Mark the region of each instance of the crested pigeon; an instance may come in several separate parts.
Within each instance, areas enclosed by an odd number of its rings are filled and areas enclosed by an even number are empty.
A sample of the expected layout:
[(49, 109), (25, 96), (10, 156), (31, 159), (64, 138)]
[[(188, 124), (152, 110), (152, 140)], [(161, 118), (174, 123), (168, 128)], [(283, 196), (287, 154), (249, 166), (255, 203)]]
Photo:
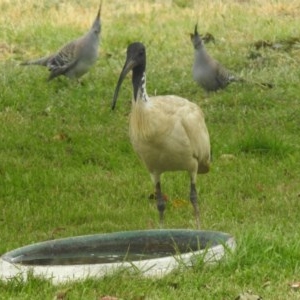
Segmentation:
[(190, 35), (191, 37), (191, 41), (194, 47), (194, 55), (193, 74), (193, 78), (202, 88), (208, 92), (210, 91), (214, 91), (225, 88), (230, 82), (237, 81), (243, 81), (241, 78), (237, 78), (233, 75), (227, 70), (217, 61), (210, 56), (207, 52), (204, 45), (203, 41), (198, 33), (196, 23), (194, 33)]
[(96, 17), (89, 31), (81, 37), (66, 44), (59, 50), (55, 53), (49, 56), (43, 57), (42, 58), (21, 63), (21, 65), (39, 65), (47, 67), (50, 72), (48, 79), (49, 81), (61, 75), (64, 75), (69, 78), (73, 79), (77, 79), (86, 73), (87, 73), (91, 66), (97, 61), (101, 29), (101, 22), (100, 18), (101, 12), (101, 3)]

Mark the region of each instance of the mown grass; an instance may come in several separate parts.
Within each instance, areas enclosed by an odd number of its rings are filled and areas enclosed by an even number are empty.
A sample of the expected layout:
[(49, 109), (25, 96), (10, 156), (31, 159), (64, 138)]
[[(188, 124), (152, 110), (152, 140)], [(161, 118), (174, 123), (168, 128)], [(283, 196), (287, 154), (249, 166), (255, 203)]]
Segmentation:
[[(0, 299), (53, 299), (60, 292), (66, 292), (65, 299), (97, 299), (104, 295), (111, 295), (123, 299), (233, 299), (241, 292), (250, 290), (266, 299), (300, 299), (300, 290), (292, 290), (289, 284), (300, 280), (300, 227), (299, 223), (300, 195), (299, 181), (300, 175), (299, 43), (288, 50), (267, 48), (257, 50), (251, 45), (258, 40), (279, 41), (299, 36), (299, 5), (297, 1), (134, 1), (104, 1), (102, 18), (103, 26), (100, 59), (90, 73), (83, 77), (81, 85), (62, 77), (47, 84), (47, 70), (36, 67), (23, 68), (18, 65), (20, 61), (50, 53), (69, 40), (80, 35), (90, 26), (98, 6), (97, 1), (32, 1), (1, 1), (0, 22), (0, 89), (0, 174), (1, 236), (0, 253), (31, 243), (49, 239), (87, 234), (158, 227), (158, 216), (154, 202), (147, 200), (152, 188), (148, 173), (133, 151), (128, 138), (128, 114), (130, 110), (131, 86), (129, 78), (124, 82), (116, 110), (111, 112), (110, 103), (118, 76), (123, 64), (127, 45), (134, 41), (142, 41), (147, 47), (148, 94), (177, 94), (197, 103), (204, 109), (212, 143), (213, 161), (211, 172), (204, 176), (199, 176), (198, 185), (203, 228), (228, 232), (234, 235), (237, 241), (237, 251), (226, 260), (214, 266), (205, 266), (200, 262), (195, 267), (176, 271), (162, 279), (147, 279), (136, 273), (123, 270), (100, 280), (87, 280), (56, 287), (41, 279), (31, 278), (26, 283), (17, 278), (6, 283), (0, 281)], [(207, 96), (191, 79), (193, 50), (188, 37), (198, 19), (201, 33), (211, 32), (217, 43), (207, 45), (208, 50), (227, 67), (251, 80), (274, 83), (274, 89), (265, 89), (253, 84), (233, 84), (223, 91)], [(194, 228), (192, 209), (188, 199), (188, 176), (182, 173), (164, 174), (162, 185), (168, 197), (165, 228)], [(257, 54), (254, 59), (248, 58), (251, 53)]]

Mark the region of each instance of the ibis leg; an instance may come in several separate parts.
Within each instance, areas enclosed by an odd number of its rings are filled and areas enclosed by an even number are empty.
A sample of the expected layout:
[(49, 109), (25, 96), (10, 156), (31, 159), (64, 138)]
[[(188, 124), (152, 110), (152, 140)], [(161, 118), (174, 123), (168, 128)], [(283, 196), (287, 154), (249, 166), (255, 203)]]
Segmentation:
[(160, 182), (158, 181), (155, 186), (157, 203), (157, 207), (159, 214), (161, 228), (163, 225), (164, 214), (165, 206), (165, 202), (163, 198), (163, 196), (161, 190)]
[(200, 229), (200, 216), (198, 202), (197, 196), (196, 185), (195, 183), (191, 182), (190, 196), (190, 200), (193, 206), (194, 210), (196, 223), (197, 229)]

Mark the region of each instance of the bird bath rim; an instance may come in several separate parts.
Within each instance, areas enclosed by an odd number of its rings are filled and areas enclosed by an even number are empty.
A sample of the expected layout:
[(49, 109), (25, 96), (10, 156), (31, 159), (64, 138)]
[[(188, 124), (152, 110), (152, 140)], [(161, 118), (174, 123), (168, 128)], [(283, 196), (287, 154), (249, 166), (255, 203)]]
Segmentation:
[(215, 231), (207, 231), (183, 229), (161, 229), (159, 230), (146, 230), (128, 231), (100, 234), (71, 237), (47, 241), (28, 245), (5, 253), (0, 259), (0, 279), (6, 279), (21, 275), (26, 280), (29, 272), (34, 275), (49, 279), (54, 283), (59, 283), (67, 281), (84, 279), (88, 277), (101, 277), (119, 268), (130, 268), (134, 267), (146, 276), (162, 276), (167, 274), (182, 263), (190, 267), (201, 254), (204, 262), (214, 262), (221, 259), (225, 254), (226, 249), (234, 250), (235, 246), (235, 241), (233, 237), (226, 233)]

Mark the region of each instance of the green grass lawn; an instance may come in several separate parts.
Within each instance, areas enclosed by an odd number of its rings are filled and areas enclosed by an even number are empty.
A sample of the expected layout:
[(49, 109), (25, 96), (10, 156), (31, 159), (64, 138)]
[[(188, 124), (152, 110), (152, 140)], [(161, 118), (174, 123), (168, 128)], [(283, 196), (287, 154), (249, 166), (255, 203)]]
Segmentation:
[[(149, 95), (176, 94), (199, 104), (205, 113), (213, 151), (213, 161), (210, 173), (198, 177), (199, 202), (203, 229), (223, 231), (233, 235), (237, 242), (236, 252), (227, 259), (213, 266), (202, 265), (201, 261), (193, 267), (175, 271), (162, 279), (147, 279), (137, 272), (121, 271), (97, 280), (88, 280), (56, 286), (45, 280), (30, 277), (27, 283), (17, 278), (0, 283), (0, 299), (98, 299), (107, 294), (121, 299), (235, 299), (240, 293), (250, 290), (266, 299), (300, 299), (300, 289), (292, 289), (289, 284), (300, 281), (300, 72), (300, 6), (297, 0), (267, 1), (208, 0), (198, 1), (177, 0), (171, 1), (104, 1), (102, 12), (102, 37), (99, 60), (89, 73), (82, 77), (80, 85), (63, 77), (47, 82), (48, 71), (41, 67), (20, 67), (21, 61), (49, 54), (68, 41), (79, 36), (88, 29), (96, 14), (99, 2), (91, 0), (80, 3), (76, 1), (4, 1), (0, 3), (0, 88), (0, 254), (24, 245), (45, 240), (79, 235), (129, 230), (159, 228), (159, 221), (155, 202), (147, 197), (153, 190), (149, 174), (132, 149), (128, 135), (128, 118), (131, 102), (131, 85), (130, 76), (124, 81), (115, 112), (110, 110), (110, 106), (115, 87), (124, 62), (127, 45), (135, 41), (142, 41), (147, 49), (147, 89)], [(270, 82), (275, 86), (269, 89), (248, 83), (231, 85), (225, 90), (208, 95), (193, 82), (191, 73), (193, 50), (189, 35), (198, 19), (200, 33), (212, 33), (216, 42), (205, 45), (210, 53), (235, 73), (253, 81)], [(189, 177), (183, 172), (163, 174), (162, 187), (168, 198), (165, 219), (165, 228), (195, 228), (193, 210), (189, 200)], [(260, 40), (269, 42), (274, 46), (256, 49), (253, 44)]]

